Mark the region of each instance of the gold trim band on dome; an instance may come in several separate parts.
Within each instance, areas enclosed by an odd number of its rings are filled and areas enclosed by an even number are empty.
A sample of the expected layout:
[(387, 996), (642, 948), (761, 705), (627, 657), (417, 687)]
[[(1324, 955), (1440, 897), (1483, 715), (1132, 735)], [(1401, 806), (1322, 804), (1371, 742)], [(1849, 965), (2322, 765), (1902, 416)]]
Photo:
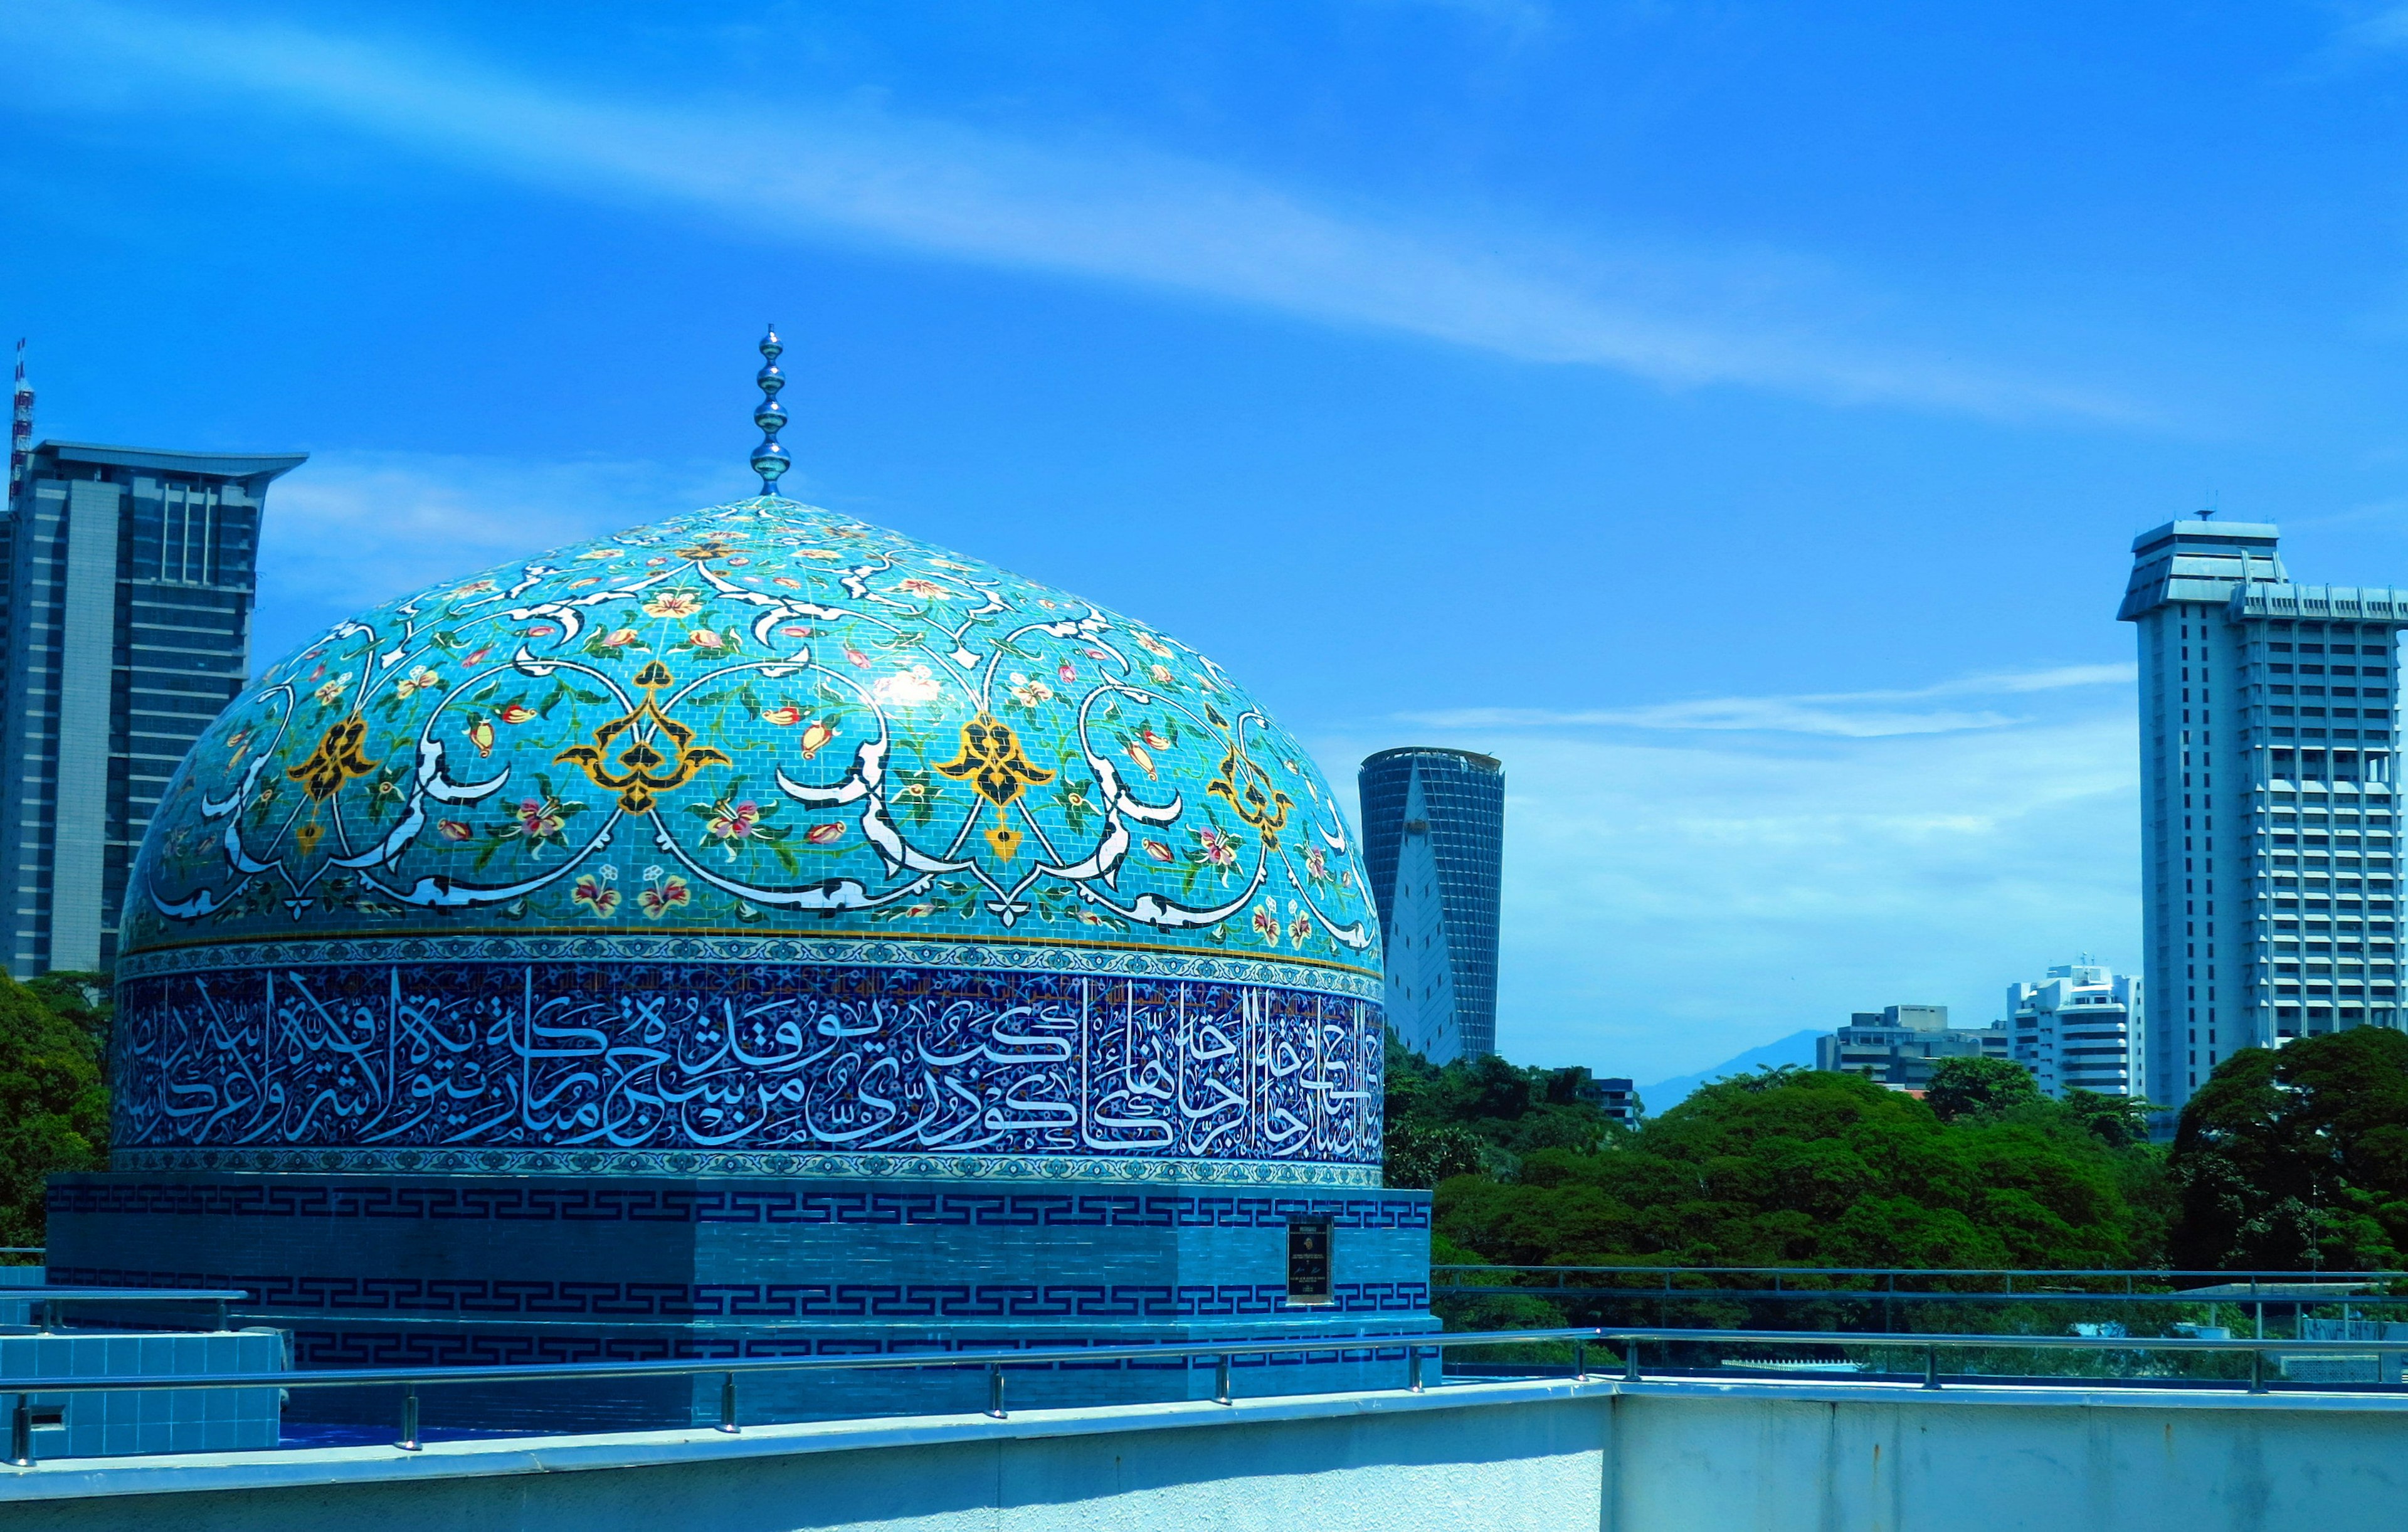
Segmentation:
[[(148, 955), (258, 947), (337, 947), (460, 942), (485, 945), (528, 941), (574, 942), (590, 949), (563, 954), (560, 960), (655, 962), (670, 954), (654, 952), (618, 953), (599, 949), (617, 944), (658, 946), (688, 938), (791, 944), (947, 951), (989, 950), (1065, 952), (1090, 952), (1220, 962), (1270, 969), (1304, 969), (1371, 981), (1376, 987), (1364, 995), (1373, 999), (1384, 994), (1384, 973), (1318, 959), (1211, 952), (1168, 945), (1020, 936), (1004, 938), (910, 940), (867, 934), (828, 937), (734, 927), (694, 927), (627, 937), (602, 935), (589, 928), (557, 927), (510, 931), (358, 933), (281, 937), (242, 936), (152, 943), (120, 954), (115, 971), (120, 978), (154, 972), (141, 962)], [(320, 962), (532, 960), (512, 954), (471, 952), (442, 958), (395, 958), (387, 951), (351, 956), (310, 958)], [(944, 966), (942, 960), (922, 955), (885, 959), (850, 955), (820, 957), (805, 955), (782, 960), (799, 963), (896, 963)]]

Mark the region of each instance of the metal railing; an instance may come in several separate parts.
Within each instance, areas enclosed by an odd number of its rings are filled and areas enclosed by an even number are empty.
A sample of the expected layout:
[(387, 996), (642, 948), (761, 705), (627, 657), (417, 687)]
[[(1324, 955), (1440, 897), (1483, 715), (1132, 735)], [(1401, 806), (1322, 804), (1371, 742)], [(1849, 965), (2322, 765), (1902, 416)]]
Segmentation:
[(1320, 1356), (1375, 1358), (1384, 1353), (1403, 1353), (1406, 1392), (1424, 1392), (1426, 1357), (1455, 1348), (1570, 1341), (1577, 1346), (1598, 1335), (1592, 1328), (1464, 1335), (1361, 1336), (1268, 1340), (986, 1349), (927, 1353), (758, 1358), (294, 1370), (276, 1372), (0, 1380), (0, 1396), (14, 1395), (8, 1464), (32, 1467), (30, 1397), (35, 1395), (199, 1389), (403, 1387), (398, 1450), (421, 1450), (419, 1388), (434, 1385), (553, 1382), (720, 1375), (720, 1431), (736, 1433), (737, 1378), (758, 1373), (922, 1369), (984, 1369), (988, 1416), (1007, 1419), (1004, 1379), (1008, 1370), (1091, 1366), (1101, 1362), (1175, 1362), (1185, 1372), (1201, 1357), (1215, 1366), (1213, 1403), (1234, 1405), (1232, 1360), (1242, 1357)]
[(46, 1334), (57, 1327), (59, 1312), (64, 1306), (91, 1304), (148, 1305), (159, 1303), (208, 1302), (214, 1305), (214, 1329), (222, 1333), (230, 1327), (229, 1305), (250, 1297), (249, 1290), (232, 1289), (123, 1288), (94, 1288), (44, 1285), (0, 1286), (0, 1304), (28, 1302), (34, 1304), (36, 1327)]
[[(1938, 1358), (1942, 1351), (2054, 1351), (2100, 1353), (2199, 1353), (2248, 1355), (2251, 1368), (2244, 1391), (2254, 1395), (2270, 1393), (2264, 1364), (2268, 1355), (2361, 1357), (2408, 1353), (2408, 1340), (2350, 1339), (2286, 1339), (2275, 1338), (2171, 1337), (2150, 1338), (1918, 1333), (1892, 1334), (1799, 1331), (1600, 1327), (1593, 1334), (1604, 1342), (1623, 1344), (1624, 1380), (1641, 1382), (1640, 1346), (1650, 1341), (1725, 1346), (1732, 1344), (1921, 1353), (1924, 1362), (1922, 1388), (1936, 1390), (1944, 1387)], [(2086, 1387), (2106, 1380), (2071, 1375), (2058, 1380), (2016, 1379), (2018, 1386)], [(2321, 1382), (2323, 1390), (2347, 1386)]]
[[(1648, 1382), (1641, 1348), (1650, 1343), (1696, 1347), (1770, 1346), (1920, 1353), (1924, 1390), (1948, 1386), (1939, 1363), (1942, 1352), (1977, 1350), (2206, 1353), (2249, 1356), (2248, 1395), (2270, 1394), (2265, 1363), (2269, 1354), (2359, 1357), (2408, 1352), (2408, 1341), (2292, 1340), (2192, 1338), (2100, 1339), (2053, 1336), (1888, 1334), (1595, 1326), (1535, 1330), (1386, 1337), (971, 1350), (923, 1353), (308, 1370), (224, 1374), (0, 1379), (0, 1396), (14, 1395), (7, 1464), (34, 1468), (30, 1399), (36, 1395), (191, 1390), (402, 1387), (397, 1451), (422, 1451), (419, 1390), (431, 1386), (718, 1376), (721, 1380), (717, 1431), (738, 1433), (738, 1379), (763, 1373), (942, 1368), (984, 1370), (987, 1416), (1006, 1420), (1006, 1377), (1012, 1370), (1091, 1366), (1102, 1362), (1176, 1362), (1182, 1372), (1207, 1358), (1215, 1366), (1213, 1403), (1236, 1404), (1233, 1359), (1324, 1356), (1373, 1358), (1401, 1351), (1405, 1368), (1400, 1391), (1417, 1394), (1426, 1389), (1426, 1359), (1454, 1350), (1507, 1346), (1562, 1346), (1570, 1353), (1563, 1374), (1577, 1382), (1589, 1380), (1588, 1347), (1612, 1347), (1622, 1382)], [(2100, 1379), (2014, 1379), (2019, 1387), (2090, 1387)], [(1526, 1363), (1522, 1375), (1555, 1376), (1555, 1363)], [(1657, 1369), (1668, 1382), (1691, 1379), (1697, 1369)]]
[[(2199, 1285), (2314, 1286), (2408, 1284), (2408, 1270), (2324, 1271), (2160, 1268), (1977, 1268), (1663, 1266), (1649, 1265), (1539, 1266), (1441, 1264), (1431, 1267), (1434, 1290), (1493, 1293), (1603, 1292), (1645, 1296), (1704, 1296), (1723, 1293), (1751, 1296), (1757, 1293), (1850, 1296), (1919, 1295), (1935, 1291), (1943, 1296), (2043, 1296), (2064, 1292), (2063, 1286), (2033, 1288), (2032, 1282), (2119, 1284), (2080, 1296), (2151, 1296), (2150, 1288), (2179, 1296), (2182, 1282), (2195, 1280)], [(1898, 1286), (1899, 1281), (1941, 1282), (1977, 1279), (1994, 1279), (2001, 1284), (1994, 1293)], [(1770, 1287), (1682, 1286), (1674, 1278), (1758, 1277), (1770, 1279)], [(1512, 1279), (1498, 1284), (1467, 1284), (1461, 1277), (1492, 1274)], [(1800, 1285), (1851, 1279), (1879, 1285), (1828, 1286)]]
[(1777, 1328), (1984, 1330), (2018, 1327), (1972, 1315), (1982, 1310), (2055, 1309), (2066, 1317), (2127, 1321), (2145, 1330), (2186, 1317), (2178, 1310), (2226, 1305), (2255, 1311), (2261, 1338), (2270, 1310), (2294, 1319), (2338, 1305), (2344, 1312), (2408, 1320), (2408, 1272), (2042, 1268), (1880, 1268), (1611, 1266), (1527, 1267), (1442, 1265), (1432, 1267), (1431, 1306), (1469, 1328), (1532, 1319), (1477, 1308), (1485, 1300), (1534, 1299), (1555, 1311), (1555, 1323), (1756, 1325)]

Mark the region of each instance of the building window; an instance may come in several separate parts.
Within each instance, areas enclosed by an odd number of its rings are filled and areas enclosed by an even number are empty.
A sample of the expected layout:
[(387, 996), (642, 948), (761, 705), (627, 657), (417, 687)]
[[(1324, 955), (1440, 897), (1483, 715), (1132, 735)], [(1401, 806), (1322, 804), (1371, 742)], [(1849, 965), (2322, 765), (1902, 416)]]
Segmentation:
[(1287, 1229), (1287, 1305), (1294, 1307), (1333, 1305), (1331, 1276), (1331, 1219), (1324, 1216), (1291, 1218)]

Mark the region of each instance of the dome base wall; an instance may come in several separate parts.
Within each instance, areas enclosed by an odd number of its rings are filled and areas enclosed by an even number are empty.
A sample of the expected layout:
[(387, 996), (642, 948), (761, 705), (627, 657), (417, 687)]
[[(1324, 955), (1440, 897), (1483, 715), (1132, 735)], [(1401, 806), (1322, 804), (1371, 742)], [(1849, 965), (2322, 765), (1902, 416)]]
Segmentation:
[[(1429, 1193), (1400, 1190), (1281, 1189), (1223, 1181), (1002, 1186), (965, 1181), (769, 1181), (754, 1178), (289, 1175), (194, 1171), (54, 1177), (50, 1196), (51, 1281), (78, 1284), (241, 1287), (255, 1295), (239, 1318), (292, 1331), (295, 1365), (308, 1368), (787, 1355), (1250, 1339), (1366, 1339), (1357, 1349), (1239, 1367), (1242, 1393), (1313, 1392), (1393, 1383), (1404, 1375), (1403, 1336), (1428, 1330)], [(456, 1388), (427, 1393), (428, 1424), (472, 1428), (715, 1424), (717, 1379), (649, 1381), (621, 1388)], [(984, 1408), (984, 1378), (976, 1368), (766, 1375), (742, 1382), (747, 1418), (804, 1419)], [(1030, 1406), (1211, 1396), (1215, 1371), (1202, 1362), (1012, 1373), (1011, 1402)], [(1296, 1218), (1330, 1221), (1332, 1304), (1306, 1308), (1286, 1302), (1287, 1226)], [(292, 1420), (381, 1422), (384, 1402), (363, 1392), (294, 1390)]]

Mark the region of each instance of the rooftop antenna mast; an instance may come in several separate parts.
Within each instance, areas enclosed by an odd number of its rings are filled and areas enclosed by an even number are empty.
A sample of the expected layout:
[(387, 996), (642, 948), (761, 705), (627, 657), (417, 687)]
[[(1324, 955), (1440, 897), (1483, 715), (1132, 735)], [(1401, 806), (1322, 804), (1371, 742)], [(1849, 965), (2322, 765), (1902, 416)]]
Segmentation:
[(28, 469), (32, 446), (32, 430), (35, 402), (35, 394), (26, 378), (25, 356), (26, 340), (21, 337), (16, 344), (13, 392), (13, 412), (8, 486), (8, 500), (13, 504)]
[(789, 453), (776, 439), (788, 416), (777, 397), (786, 380), (776, 362), (783, 349), (771, 322), (758, 348), (766, 362), (755, 379), (764, 397), (754, 410), (753, 422), (764, 432), (764, 438), (752, 453), (749, 465), (761, 479), (761, 495), (766, 498), (778, 497), (777, 481), (792, 465)]

